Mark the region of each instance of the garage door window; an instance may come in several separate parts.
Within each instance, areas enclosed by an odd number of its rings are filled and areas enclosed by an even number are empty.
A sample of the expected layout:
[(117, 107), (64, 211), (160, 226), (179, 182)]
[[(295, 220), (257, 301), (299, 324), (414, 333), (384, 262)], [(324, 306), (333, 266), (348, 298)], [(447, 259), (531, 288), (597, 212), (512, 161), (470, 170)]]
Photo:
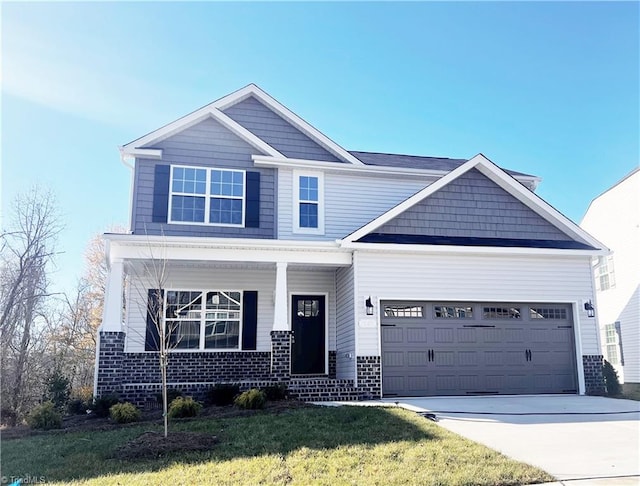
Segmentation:
[(423, 318), (423, 307), (420, 305), (392, 305), (384, 305), (384, 316), (387, 317), (412, 318)]
[(469, 306), (470, 307), (435, 305), (434, 308), (434, 314), (435, 318), (473, 318), (473, 308)]
[(483, 319), (503, 319), (507, 318), (514, 319), (521, 319), (520, 308), (510, 307), (483, 307)]
[(567, 320), (567, 309), (551, 308), (539, 308), (530, 308), (530, 319), (550, 319)]

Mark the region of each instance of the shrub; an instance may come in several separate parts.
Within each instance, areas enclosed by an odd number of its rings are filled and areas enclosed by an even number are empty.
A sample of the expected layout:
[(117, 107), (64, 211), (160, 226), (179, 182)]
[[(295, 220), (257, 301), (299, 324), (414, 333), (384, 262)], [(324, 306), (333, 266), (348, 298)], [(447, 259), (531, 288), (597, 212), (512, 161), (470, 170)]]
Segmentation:
[(56, 408), (53, 402), (47, 401), (37, 406), (28, 414), (26, 419), (28, 424), (31, 428), (49, 430), (49, 429), (60, 428), (62, 424), (62, 417)]
[(115, 405), (115, 404), (120, 402), (119, 398), (115, 395), (103, 395), (103, 396), (96, 398), (93, 402), (90, 408), (97, 417), (108, 417), (111, 406)]
[(122, 424), (127, 423), (134, 422), (140, 419), (141, 414), (139, 410), (133, 404), (129, 402), (123, 403), (117, 403), (111, 406), (109, 410), (109, 414), (111, 419), (118, 423)]
[(267, 400), (265, 393), (263, 391), (256, 389), (252, 389), (242, 393), (235, 399), (234, 403), (239, 407), (245, 409), (259, 409), (263, 408)]
[(205, 402), (208, 405), (226, 406), (232, 404), (236, 396), (241, 392), (238, 384), (216, 384), (214, 387), (207, 390)]
[(198, 415), (202, 409), (202, 405), (191, 397), (178, 397), (173, 400), (169, 406), (168, 415), (171, 418), (177, 418), (194, 417)]
[(288, 396), (288, 389), (286, 383), (277, 383), (279, 384), (271, 385), (267, 386), (261, 389), (264, 393), (267, 400), (272, 401), (285, 400)]
[(45, 386), (46, 384), (46, 391), (43, 398), (48, 401), (52, 402), (57, 409), (63, 411), (69, 399), (71, 392), (70, 380), (62, 374), (61, 370), (55, 369), (46, 379)]
[(616, 396), (620, 395), (622, 391), (618, 375), (614, 367), (605, 359), (603, 369), (603, 375), (606, 391), (606, 396)]
[[(170, 404), (174, 400), (179, 397), (183, 396), (182, 390), (169, 388), (168, 390), (167, 388), (167, 403)], [(163, 396), (162, 392), (156, 394), (156, 398), (158, 402), (158, 403), (162, 403), (163, 400)]]
[(66, 412), (71, 415), (80, 415), (85, 414), (90, 407), (87, 403), (82, 400), (78, 398), (74, 398), (69, 401), (66, 406)]

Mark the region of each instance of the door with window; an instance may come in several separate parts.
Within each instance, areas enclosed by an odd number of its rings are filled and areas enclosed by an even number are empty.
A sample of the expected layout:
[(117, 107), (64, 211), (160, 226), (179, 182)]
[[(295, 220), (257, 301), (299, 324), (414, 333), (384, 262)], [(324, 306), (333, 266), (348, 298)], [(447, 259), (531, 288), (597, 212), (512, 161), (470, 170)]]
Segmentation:
[(326, 374), (326, 332), (325, 295), (293, 295), (292, 300), (292, 329), (293, 333), (291, 351), (291, 368), (292, 374)]

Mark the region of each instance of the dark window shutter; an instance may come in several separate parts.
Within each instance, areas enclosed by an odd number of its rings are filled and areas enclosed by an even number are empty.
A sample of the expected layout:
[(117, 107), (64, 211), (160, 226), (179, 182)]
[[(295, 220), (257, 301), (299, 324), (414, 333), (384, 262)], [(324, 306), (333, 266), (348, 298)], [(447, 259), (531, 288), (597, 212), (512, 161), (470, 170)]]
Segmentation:
[(260, 173), (247, 171), (246, 174), (246, 205), (245, 226), (250, 227), (259, 228), (260, 197)]
[(162, 295), (162, 292), (155, 289), (148, 289), (147, 312), (147, 320), (145, 340), (145, 351), (159, 351), (159, 335), (158, 326), (154, 318), (154, 314), (159, 314)]
[(242, 350), (256, 350), (257, 323), (258, 311), (257, 307), (258, 301), (258, 291), (243, 291), (243, 320), (242, 343)]
[(154, 172), (153, 208), (152, 211), (152, 222), (162, 223), (166, 223), (168, 219), (169, 188), (170, 178), (170, 165), (156, 165)]

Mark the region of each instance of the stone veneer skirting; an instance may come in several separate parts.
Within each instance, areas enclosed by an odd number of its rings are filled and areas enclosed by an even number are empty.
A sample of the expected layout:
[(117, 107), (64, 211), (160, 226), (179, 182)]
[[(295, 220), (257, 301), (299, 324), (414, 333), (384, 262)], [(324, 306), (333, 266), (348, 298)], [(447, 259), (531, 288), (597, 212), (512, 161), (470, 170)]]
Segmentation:
[(583, 355), (583, 365), (585, 381), (585, 391), (587, 395), (596, 395), (601, 396), (605, 394), (605, 389), (603, 373), (603, 355)]

